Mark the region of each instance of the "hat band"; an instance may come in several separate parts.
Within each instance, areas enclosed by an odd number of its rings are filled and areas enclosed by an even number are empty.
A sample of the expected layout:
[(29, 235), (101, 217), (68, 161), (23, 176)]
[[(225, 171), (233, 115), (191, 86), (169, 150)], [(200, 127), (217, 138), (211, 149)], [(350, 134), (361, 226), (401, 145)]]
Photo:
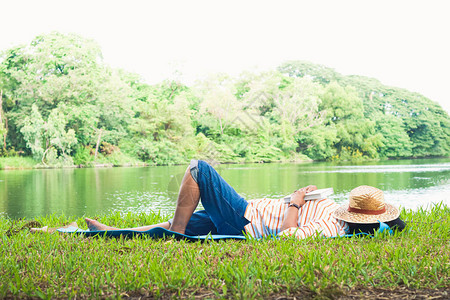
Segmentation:
[(378, 210), (373, 210), (361, 209), (350, 207), (348, 207), (348, 211), (351, 212), (363, 214), (373, 215), (377, 215), (382, 214), (386, 212), (386, 208), (384, 206), (382, 209)]

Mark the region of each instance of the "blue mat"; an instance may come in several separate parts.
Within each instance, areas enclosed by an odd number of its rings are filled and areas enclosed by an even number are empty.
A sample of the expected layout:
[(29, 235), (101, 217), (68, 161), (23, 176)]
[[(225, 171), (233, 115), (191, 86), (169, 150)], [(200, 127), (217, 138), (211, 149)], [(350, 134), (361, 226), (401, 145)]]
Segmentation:
[[(146, 231), (124, 230), (116, 230), (108, 231), (102, 230), (94, 231), (79, 229), (81, 228), (70, 226), (72, 227), (56, 229), (58, 232), (65, 233), (81, 234), (87, 236), (96, 236), (119, 237), (121, 236), (126, 237), (133, 237), (143, 235), (147, 235), (153, 238), (159, 238), (172, 237), (176, 239), (183, 240), (195, 241), (204, 240), (225, 240), (229, 239), (234, 240), (245, 240), (246, 237), (242, 235), (205, 235), (191, 236), (175, 232), (165, 229), (161, 227), (156, 227)], [(393, 233), (390, 227), (386, 224), (382, 222), (378, 221), (380, 224), (379, 233), (386, 231), (392, 235)], [(347, 234), (341, 237), (348, 237), (365, 236), (372, 237), (374, 236), (366, 233), (358, 233), (354, 234)], [(334, 238), (340, 238), (338, 237), (331, 237)]]
[(96, 236), (119, 237), (121, 236), (126, 237), (133, 237), (141, 235), (147, 235), (153, 238), (159, 238), (172, 237), (176, 239), (181, 239), (193, 241), (206, 240), (225, 240), (229, 239), (236, 240), (246, 240), (245, 236), (239, 235), (207, 235), (191, 236), (167, 230), (161, 227), (156, 227), (146, 231), (124, 230), (114, 230), (110, 231), (100, 230), (96, 231), (84, 230), (77, 227), (70, 227), (64, 228), (57, 229), (58, 232), (65, 233), (81, 234), (85, 236)]

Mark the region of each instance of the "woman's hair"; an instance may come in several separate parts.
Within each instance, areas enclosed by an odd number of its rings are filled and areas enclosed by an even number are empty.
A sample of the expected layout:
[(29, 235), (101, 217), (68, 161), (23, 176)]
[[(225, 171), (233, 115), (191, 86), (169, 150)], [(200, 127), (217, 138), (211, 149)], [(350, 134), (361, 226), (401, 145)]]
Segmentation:
[[(363, 233), (372, 234), (377, 230), (379, 229), (380, 225), (379, 223), (364, 224), (356, 223), (348, 223), (349, 227), (349, 233), (352, 234), (363, 232)], [(405, 227), (405, 223), (399, 218), (386, 222), (383, 222), (388, 225), (392, 230), (397, 231), (402, 231)]]

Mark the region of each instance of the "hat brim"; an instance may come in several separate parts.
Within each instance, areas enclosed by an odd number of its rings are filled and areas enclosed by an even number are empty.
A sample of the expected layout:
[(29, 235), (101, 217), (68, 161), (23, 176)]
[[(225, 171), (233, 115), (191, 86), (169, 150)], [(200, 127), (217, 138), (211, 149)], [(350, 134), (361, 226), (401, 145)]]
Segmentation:
[(333, 216), (337, 219), (345, 221), (345, 222), (354, 223), (366, 224), (377, 223), (377, 221), (386, 222), (391, 221), (399, 217), (400, 213), (399, 209), (391, 204), (385, 203), (386, 212), (378, 215), (373, 215), (351, 212), (349, 212), (348, 209), (349, 203), (341, 205), (337, 210), (334, 211)]

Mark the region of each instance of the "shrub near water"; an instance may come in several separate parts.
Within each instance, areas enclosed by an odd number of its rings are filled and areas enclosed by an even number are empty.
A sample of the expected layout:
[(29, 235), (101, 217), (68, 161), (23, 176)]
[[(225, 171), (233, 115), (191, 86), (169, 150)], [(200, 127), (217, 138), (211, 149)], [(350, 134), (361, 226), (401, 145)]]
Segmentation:
[[(172, 239), (162, 240), (153, 240), (147, 237), (131, 239), (113, 238), (85, 238), (77, 235), (49, 234), (29, 234), (27, 230), (13, 231), (24, 225), (26, 221), (15, 221), (2, 217), (0, 221), (2, 233), (0, 273), (1, 278), (0, 297), (39, 297), (43, 298), (68, 297), (112, 297), (118, 296), (183, 297), (203, 296), (209, 298), (235, 297), (249, 298), (272, 297), (278, 295), (309, 297), (319, 296), (323, 298), (347, 294), (359, 295), (359, 290), (368, 291), (380, 289), (393, 292), (402, 290), (427, 291), (440, 291), (442, 296), (450, 286), (450, 260), (448, 251), (450, 239), (450, 208), (439, 204), (428, 211), (402, 211), (402, 218), (408, 222), (405, 232), (393, 236), (381, 235), (371, 238), (308, 239), (301, 241), (290, 239), (205, 242), (207, 243), (178, 241)], [(137, 226), (165, 220), (165, 215), (125, 214), (112, 213), (101, 217), (99, 221), (120, 227)], [(75, 220), (67, 217), (54, 215), (35, 220), (43, 224), (54, 226)], [(78, 218), (77, 223), (84, 226), (83, 218)]]

